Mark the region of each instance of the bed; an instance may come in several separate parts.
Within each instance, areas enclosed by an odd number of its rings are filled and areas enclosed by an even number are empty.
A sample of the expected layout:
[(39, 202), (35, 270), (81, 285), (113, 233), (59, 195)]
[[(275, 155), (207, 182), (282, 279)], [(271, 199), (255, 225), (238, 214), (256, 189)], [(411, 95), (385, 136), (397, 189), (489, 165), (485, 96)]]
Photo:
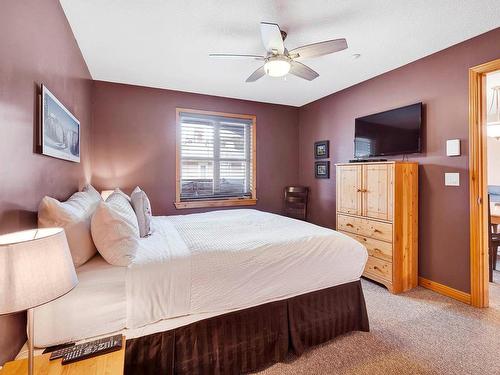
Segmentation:
[(110, 266), (98, 255), (77, 269), (79, 284), (74, 290), (59, 299), (35, 309), (35, 346), (44, 347), (121, 332), (127, 336), (126, 373), (233, 373), (253, 371), (283, 359), (290, 350), (300, 354), (306, 348), (353, 330), (369, 330), (360, 280), (367, 258), (366, 249), (356, 241), (338, 232), (294, 219), (250, 209), (237, 209), (204, 213), (153, 218), (153, 235), (143, 239), (137, 257), (129, 267)]

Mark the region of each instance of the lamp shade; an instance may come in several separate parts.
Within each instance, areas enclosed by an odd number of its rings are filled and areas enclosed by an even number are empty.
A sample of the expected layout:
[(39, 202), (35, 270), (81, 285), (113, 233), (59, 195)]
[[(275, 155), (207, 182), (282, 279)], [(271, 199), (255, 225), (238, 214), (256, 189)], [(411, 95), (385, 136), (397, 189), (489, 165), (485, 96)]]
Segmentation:
[(64, 230), (60, 228), (45, 228), (18, 232), (0, 236), (0, 315), (29, 309), (41, 305), (57, 298), (67, 293), (77, 285), (78, 281)]

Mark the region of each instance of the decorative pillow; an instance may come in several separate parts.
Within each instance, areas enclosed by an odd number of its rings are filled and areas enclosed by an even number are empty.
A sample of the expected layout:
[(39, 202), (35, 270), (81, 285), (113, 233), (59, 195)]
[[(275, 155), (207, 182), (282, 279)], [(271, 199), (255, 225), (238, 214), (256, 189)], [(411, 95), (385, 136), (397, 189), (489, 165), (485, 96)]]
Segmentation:
[(134, 211), (128, 200), (119, 192), (115, 192), (108, 197), (106, 201), (99, 204), (92, 218), (91, 227), (92, 238), (99, 252), (108, 263), (119, 266), (128, 266), (134, 260), (139, 244), (139, 231), (137, 219)]
[(40, 228), (53, 227), (61, 227), (65, 229), (67, 239), (75, 267), (79, 267), (91, 258), (96, 252), (96, 248), (92, 240), (90, 229), (91, 218), (99, 202), (102, 201), (100, 196), (92, 186), (88, 185), (85, 191), (75, 193), (65, 202), (61, 202), (48, 196), (44, 197), (40, 203), (38, 213), (38, 225)]
[(138, 187), (136, 187), (131, 195), (131, 203), (136, 215), (139, 227), (140, 237), (148, 237), (151, 233), (151, 220), (152, 214), (150, 202), (145, 192)]
[(129, 201), (127, 202), (131, 202), (131, 197), (129, 196), (121, 190), (119, 188), (115, 188), (113, 192), (121, 195)]
[(101, 195), (92, 185), (88, 184), (87, 184), (82, 188), (82, 192), (84, 192), (90, 195), (93, 201), (99, 202), (103, 200), (102, 199)]

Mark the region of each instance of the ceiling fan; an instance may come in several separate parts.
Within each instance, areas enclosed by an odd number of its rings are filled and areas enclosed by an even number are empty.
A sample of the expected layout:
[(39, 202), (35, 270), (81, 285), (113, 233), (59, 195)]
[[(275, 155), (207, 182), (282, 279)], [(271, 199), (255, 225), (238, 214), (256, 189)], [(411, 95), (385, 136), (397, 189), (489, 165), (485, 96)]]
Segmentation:
[(265, 22), (261, 22), (260, 25), (262, 42), (267, 52), (265, 56), (257, 55), (233, 54), (212, 53), (208, 56), (217, 58), (250, 59), (264, 61), (264, 65), (259, 68), (246, 79), (246, 82), (255, 82), (266, 74), (273, 77), (279, 77), (284, 76), (289, 73), (304, 79), (311, 81), (320, 76), (317, 72), (297, 60), (320, 56), (340, 51), (347, 48), (347, 42), (345, 38), (331, 40), (305, 45), (288, 51), (284, 46), (284, 41), (288, 34), (280, 28), (278, 24)]

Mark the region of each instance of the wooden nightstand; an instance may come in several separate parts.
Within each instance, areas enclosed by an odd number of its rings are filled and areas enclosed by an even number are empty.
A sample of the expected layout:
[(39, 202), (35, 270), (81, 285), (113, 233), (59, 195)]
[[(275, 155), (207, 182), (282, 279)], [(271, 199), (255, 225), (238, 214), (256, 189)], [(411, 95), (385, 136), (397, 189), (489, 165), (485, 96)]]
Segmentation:
[[(34, 375), (122, 375), (124, 371), (125, 345), (125, 336), (123, 339), (123, 345), (121, 349), (117, 351), (76, 362), (62, 366), (60, 359), (49, 361), (50, 353), (44, 354), (39, 356), (35, 356)], [(0, 375), (21, 375), (28, 374), (28, 359), (22, 359), (20, 360), (12, 361), (5, 364), (2, 370), (0, 370)]]

